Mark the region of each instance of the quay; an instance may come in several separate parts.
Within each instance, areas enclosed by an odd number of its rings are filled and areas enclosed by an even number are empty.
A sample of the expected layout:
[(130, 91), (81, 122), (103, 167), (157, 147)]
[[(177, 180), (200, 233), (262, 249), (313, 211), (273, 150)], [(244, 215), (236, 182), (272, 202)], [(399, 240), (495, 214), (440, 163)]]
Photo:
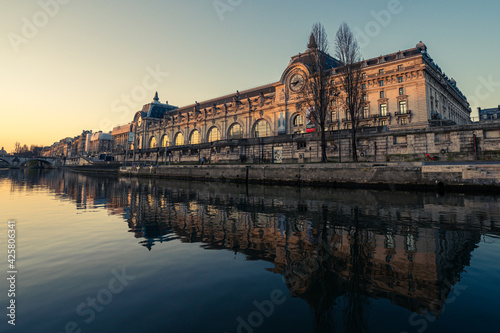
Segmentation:
[(124, 176), (213, 181), (247, 183), (299, 185), (388, 188), (393, 189), (407, 188), (464, 190), (471, 189), (478, 189), (498, 191), (500, 187), (500, 162), (484, 162), (480, 163), (468, 162), (389, 162), (387, 163), (324, 163), (302, 164), (225, 164), (146, 166), (134, 166), (122, 167), (117, 171), (120, 175)]

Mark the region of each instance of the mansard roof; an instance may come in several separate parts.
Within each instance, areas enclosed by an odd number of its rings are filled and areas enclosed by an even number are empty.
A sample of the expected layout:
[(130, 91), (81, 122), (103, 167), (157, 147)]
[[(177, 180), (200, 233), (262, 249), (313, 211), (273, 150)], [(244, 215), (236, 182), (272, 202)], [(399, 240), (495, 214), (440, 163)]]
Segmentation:
[[(315, 52), (313, 51), (308, 50), (304, 53), (299, 53), (299, 54), (292, 57), (290, 62), (288, 66), (287, 67), (300, 63), (304, 65), (310, 69), (313, 68), (311, 64), (314, 58), (311, 56), (311, 52)], [(326, 53), (319, 51), (325, 58), (325, 70), (329, 70), (330, 69), (341, 66), (342, 64), (341, 62), (330, 55)]]
[(143, 106), (143, 108), (140, 112), (142, 118), (153, 118), (162, 119), (167, 112), (172, 111), (177, 109), (178, 107), (171, 105), (168, 104), (168, 101), (166, 104), (159, 102), (158, 93), (156, 92), (155, 96), (152, 102)]
[(495, 114), (500, 112), (500, 104), (497, 108), (479, 109), (479, 111), (478, 111), (480, 116), (483, 115), (490, 115)]
[(290, 71), (296, 69), (294, 68), (300, 67), (308, 73), (306, 74), (311, 74), (314, 70), (313, 62), (314, 58), (313, 56), (315, 52), (319, 52), (323, 56), (325, 61), (325, 65), (324, 69), (327, 71), (342, 66), (342, 63), (338, 60), (326, 53), (319, 51), (310, 48), (303, 53), (300, 53), (294, 56), (292, 56), (290, 61), (283, 73), (281, 77), (279, 83), (280, 81), (283, 85)]

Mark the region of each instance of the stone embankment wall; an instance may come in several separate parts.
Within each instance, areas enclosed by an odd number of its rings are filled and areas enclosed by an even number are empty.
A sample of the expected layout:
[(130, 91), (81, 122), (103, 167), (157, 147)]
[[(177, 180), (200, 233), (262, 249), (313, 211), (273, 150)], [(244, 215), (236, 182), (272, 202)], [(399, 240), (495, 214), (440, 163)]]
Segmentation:
[(298, 184), (323, 185), (327, 186), (338, 185), (353, 185), (367, 187), (375, 186), (380, 187), (404, 186), (411, 187), (478, 186), (488, 186), (494, 189), (500, 185), (500, 164), (478, 165), (441, 165), (429, 163), (414, 162), (412, 163), (385, 163), (327, 164), (281, 164), (259, 165), (200, 165), (145, 167), (129, 167), (120, 169), (120, 175), (133, 176), (156, 177), (175, 179), (186, 179), (257, 183)]
[[(422, 129), (386, 130), (385, 126), (358, 129), (358, 155), (360, 161), (379, 163), (383, 162), (404, 161), (424, 161), (426, 153), (439, 156), (441, 161), (500, 160), (500, 122), (493, 122), (489, 124), (476, 124), (459, 126), (435, 127)], [(173, 163), (195, 163), (204, 158), (214, 163), (227, 163), (232, 164), (241, 162), (252, 163), (272, 163), (277, 157), (286, 163), (304, 163), (321, 161), (321, 148), (317, 133), (308, 133), (258, 138), (220, 141), (193, 145), (151, 148), (129, 153), (128, 163), (157, 164), (162, 164), (166, 161)], [(349, 130), (344, 130), (340, 133), (336, 131), (327, 133), (327, 153), (329, 161), (338, 161), (340, 156), (343, 162), (351, 160), (351, 142)], [(117, 155), (117, 160), (124, 161), (124, 155)]]

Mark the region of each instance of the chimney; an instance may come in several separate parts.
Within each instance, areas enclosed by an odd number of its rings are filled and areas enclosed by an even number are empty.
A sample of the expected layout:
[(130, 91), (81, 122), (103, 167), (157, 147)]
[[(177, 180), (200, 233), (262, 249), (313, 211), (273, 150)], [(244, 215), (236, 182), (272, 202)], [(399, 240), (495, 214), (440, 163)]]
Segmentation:
[(479, 107), (477, 108), (478, 112), (481, 112), (481, 107)]

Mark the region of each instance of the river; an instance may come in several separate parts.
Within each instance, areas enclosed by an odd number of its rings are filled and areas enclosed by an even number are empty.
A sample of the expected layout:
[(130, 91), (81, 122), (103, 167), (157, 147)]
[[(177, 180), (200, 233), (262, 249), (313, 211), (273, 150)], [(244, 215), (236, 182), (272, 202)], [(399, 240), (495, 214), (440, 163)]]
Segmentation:
[[(58, 170), (0, 170), (0, 240), (3, 256), (0, 302), (2, 310), (1, 332), (246, 332), (497, 332), (500, 289), (500, 196), (476, 194), (389, 191), (246, 185), (87, 175)], [(15, 241), (15, 261), (7, 262), (9, 234)], [(14, 318), (9, 307), (13, 299), (15, 303)]]

